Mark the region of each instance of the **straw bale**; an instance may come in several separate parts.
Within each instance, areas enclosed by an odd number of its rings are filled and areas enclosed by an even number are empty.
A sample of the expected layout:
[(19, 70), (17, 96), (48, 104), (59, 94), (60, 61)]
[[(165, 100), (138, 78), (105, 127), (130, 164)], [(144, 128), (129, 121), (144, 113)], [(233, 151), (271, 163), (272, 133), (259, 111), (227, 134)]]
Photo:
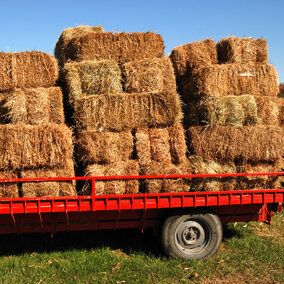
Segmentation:
[(130, 130), (119, 132), (101, 132), (89, 130), (90, 131), (82, 131), (78, 133), (77, 147), (78, 157), (82, 161), (87, 164), (91, 164), (98, 163), (108, 164), (120, 161), (125, 161), (131, 158), (133, 154), (134, 148), (133, 136)]
[(205, 129), (202, 127), (196, 126), (188, 128), (188, 146), (190, 152), (206, 160), (229, 161), (237, 160), (246, 162), (247, 161), (255, 162), (262, 161), (273, 162), (283, 156), (284, 150), (283, 130), (278, 126), (247, 126), (239, 127), (221, 126), (217, 128)]
[(255, 96), (271, 96), (269, 97), (277, 96), (279, 92), (278, 79), (277, 73), (275, 69), (272, 65), (255, 65), (257, 66), (234, 64), (225, 64), (221, 65), (214, 65), (201, 68), (197, 68), (192, 72), (192, 76), (190, 76), (180, 84), (182, 95), (185, 101), (193, 98), (193, 97), (197, 98), (209, 96), (220, 97), (230, 95), (235, 95), (237, 96), (245, 94), (249, 94)]
[(32, 52), (10, 53), (0, 52), (0, 60), (1, 64), (0, 69), (0, 91), (7, 91), (12, 90), (15, 88), (28, 88), (49, 87), (53, 86), (58, 77), (58, 73), (56, 60), (52, 56), (48, 54), (37, 51), (30, 51)]
[[(139, 167), (137, 161), (133, 160), (128, 160), (126, 161), (121, 161), (109, 164), (103, 165), (97, 164), (89, 165), (86, 169), (86, 176), (98, 177), (99, 176), (130, 176), (128, 175), (139, 176)], [(134, 194), (139, 192), (139, 184), (138, 180), (111, 180), (107, 181), (95, 181), (95, 194), (98, 195), (129, 194)], [(83, 190), (85, 195), (91, 195), (91, 189), (89, 181), (85, 186)]]
[(91, 33), (81, 36), (76, 37), (70, 40), (65, 50), (65, 60), (79, 61), (86, 60), (102, 60), (106, 59), (113, 60), (120, 63), (146, 59), (151, 59), (164, 56), (164, 43), (161, 35), (152, 32), (140, 33), (114, 33), (108, 32), (106, 33)]
[(47, 123), (64, 123), (63, 96), (60, 87), (51, 87), (49, 88), (21, 89), (16, 89), (13, 91), (1, 94), (0, 100), (1, 100), (0, 114), (2, 123), (9, 123), (16, 124), (20, 123), (34, 125), (42, 124)]
[(71, 28), (67, 28), (63, 30), (57, 42), (56, 43), (54, 53), (56, 58), (57, 58), (59, 66), (62, 67), (67, 60), (65, 53), (65, 50), (70, 40), (74, 38), (79, 36), (83, 36), (91, 33), (104, 32), (103, 28), (100, 26), (93, 26), (93, 27), (85, 25), (75, 27)]
[[(174, 192), (186, 192), (190, 190), (190, 180), (182, 179), (148, 179), (144, 181), (146, 187), (145, 191), (148, 193), (153, 193)], [(174, 164), (170, 162), (162, 162), (152, 161), (149, 164), (141, 166), (142, 174), (147, 175), (175, 175), (190, 174), (190, 168), (188, 162), (180, 164)]]
[(190, 126), (193, 125), (207, 125), (211, 127), (220, 126), (226, 126), (228, 125), (233, 126), (252, 125), (257, 124), (258, 120), (257, 105), (255, 101), (253, 96), (247, 95), (243, 95), (241, 96), (229, 96), (217, 98), (215, 97), (206, 97), (198, 101), (189, 103), (186, 109), (185, 114), (186, 117), (193, 117), (193, 120), (186, 119), (186, 125)]
[(255, 64), (267, 64), (268, 58), (268, 50), (267, 41), (263, 38), (258, 39), (254, 39), (250, 37), (246, 38), (238, 38), (233, 36), (220, 40), (216, 45), (218, 55), (218, 59), (219, 63), (235, 63), (246, 64), (250, 63)]
[(280, 121), (279, 116), (280, 115), (278, 103), (278, 98), (276, 97), (265, 97), (255, 96), (254, 98), (256, 102), (258, 111), (257, 109), (259, 120), (258, 124), (267, 125), (279, 125)]
[[(281, 178), (280, 176), (249, 176), (245, 177), (238, 177), (238, 189), (242, 190), (249, 189), (271, 189), (279, 187)], [(261, 161), (256, 163), (241, 163), (237, 164), (237, 173), (262, 173), (277, 172), (281, 170), (282, 159), (281, 158), (273, 162), (265, 162)]]
[[(59, 196), (75, 196), (76, 192), (75, 185), (76, 185), (75, 181), (54, 181), (50, 182), (22, 182), (22, 189), (23, 197), (36, 197)], [(41, 178), (60, 177), (58, 178), (65, 177), (75, 177), (74, 168), (74, 164), (71, 158), (65, 162), (64, 167), (54, 168), (40, 168), (25, 170), (21, 171), (21, 178)]]
[[(237, 172), (235, 164), (233, 162), (221, 163), (217, 161), (211, 160), (204, 160), (197, 156), (189, 156), (190, 165), (192, 170), (192, 174), (214, 174), (233, 173)], [(232, 178), (192, 178), (191, 183), (191, 190), (198, 191), (212, 191), (233, 190), (236, 188), (237, 184), (236, 178)]]
[(171, 159), (174, 164), (179, 164), (183, 163), (187, 160), (186, 155), (187, 152), (186, 139), (185, 131), (183, 126), (181, 123), (168, 127), (170, 142), (170, 147)]
[[(19, 190), (18, 183), (12, 182), (1, 182), (0, 185), (0, 198), (14, 198), (19, 197)], [(0, 179), (7, 179), (18, 178), (18, 174), (17, 172), (9, 171), (10, 170), (5, 171), (1, 170), (3, 171), (0, 171)]]
[(112, 94), (105, 96), (98, 96), (96, 95), (77, 100), (74, 106), (74, 115), (77, 127), (82, 129), (109, 130), (119, 131), (141, 127), (159, 127), (171, 125), (177, 122), (179, 122), (182, 116), (180, 98), (176, 92), (155, 92), (151, 93)]
[(35, 126), (20, 124), (15, 125), (0, 125), (0, 169), (7, 169), (5, 168), (17, 169), (46, 166), (53, 167), (65, 164), (66, 160), (72, 158), (73, 147), (72, 144), (72, 133), (70, 129), (63, 124), (46, 124)]
[(73, 103), (77, 100), (89, 95), (107, 94), (118, 93), (122, 92), (121, 77), (121, 71), (117, 63), (111, 60), (91, 61), (85, 60), (87, 61), (69, 63), (65, 64), (65, 65), (61, 73), (62, 77), (67, 88), (68, 95), (70, 103)]
[(178, 81), (180, 81), (184, 75), (188, 75), (194, 67), (200, 67), (209, 65), (213, 64), (217, 64), (217, 53), (214, 41), (211, 39), (206, 39), (204, 40), (190, 43), (176, 47), (173, 49), (170, 55), (171, 61), (172, 61), (176, 76)]
[(135, 137), (135, 143), (138, 160), (140, 165), (149, 165), (152, 161), (164, 163), (169, 164), (169, 163), (178, 164), (184, 163), (186, 160), (186, 147), (184, 130), (182, 124), (178, 124), (167, 128), (140, 128), (136, 130)]
[(277, 103), (279, 111), (279, 122), (281, 127), (284, 128), (284, 98), (278, 98), (277, 101)]
[(279, 88), (279, 92), (278, 97), (283, 98), (284, 98), (284, 85), (282, 84), (280, 84)]
[(126, 63), (122, 66), (122, 72), (125, 79), (125, 91), (128, 93), (155, 92), (169, 90), (176, 91), (176, 85), (174, 71), (170, 59), (166, 57), (161, 58), (156, 58), (149, 60), (145, 60), (137, 61)]

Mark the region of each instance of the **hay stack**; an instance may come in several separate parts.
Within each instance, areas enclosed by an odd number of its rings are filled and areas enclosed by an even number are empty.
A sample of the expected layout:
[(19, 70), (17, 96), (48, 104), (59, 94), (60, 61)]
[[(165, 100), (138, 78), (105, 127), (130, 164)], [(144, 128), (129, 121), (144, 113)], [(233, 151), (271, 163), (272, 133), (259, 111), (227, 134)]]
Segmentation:
[(140, 33), (114, 33), (109, 32), (105, 33), (89, 33), (85, 35), (75, 37), (69, 41), (65, 50), (65, 59), (74, 61), (91, 60), (113, 60), (119, 63), (130, 62), (130, 61), (150, 59), (163, 57), (164, 53), (164, 43), (162, 37), (158, 34), (152, 32)]
[(213, 64), (217, 64), (217, 53), (214, 41), (211, 39), (206, 39), (206, 40), (190, 43), (176, 47), (171, 51), (170, 58), (173, 64), (173, 65), (178, 83), (185, 76), (189, 75), (193, 68), (198, 67), (207, 66)]
[(54, 52), (56, 58), (57, 58), (59, 66), (62, 67), (67, 60), (65, 53), (66, 48), (71, 39), (72, 39), (78, 36), (81, 36), (93, 33), (104, 32), (103, 28), (100, 26), (93, 26), (93, 27), (85, 25), (75, 27), (71, 28), (67, 28), (63, 30), (56, 44)]
[(283, 156), (284, 150), (283, 130), (277, 126), (256, 126), (234, 127), (226, 126), (210, 129), (205, 129), (199, 126), (188, 128), (188, 139), (189, 151), (205, 160), (230, 161), (244, 161), (256, 162), (260, 161), (273, 162)]
[(72, 158), (72, 133), (70, 129), (63, 124), (45, 124), (34, 126), (19, 124), (15, 125), (0, 125), (0, 169), (7, 169), (9, 168), (14, 169), (31, 168), (46, 167), (44, 166), (52, 167), (61, 166), (65, 164), (67, 160)]
[(77, 127), (81, 129), (89, 129), (109, 131), (119, 131), (141, 127), (151, 127), (168, 126), (180, 121), (182, 116), (179, 97), (177, 93), (160, 92), (154, 93), (150, 93), (112, 94), (105, 96), (101, 96), (93, 95), (76, 101), (74, 114)]
[(56, 124), (64, 123), (63, 100), (61, 89), (58, 87), (52, 87), (48, 88), (22, 89), (16, 89), (12, 91), (5, 93), (0, 94), (0, 117), (1, 123), (9, 123), (16, 124), (21, 123), (25, 124), (34, 125), (50, 123), (58, 123)]
[[(128, 160), (126, 161), (122, 161), (114, 163), (103, 165), (96, 164), (90, 165), (86, 168), (86, 176), (96, 177), (103, 176), (128, 176), (126, 175), (139, 176), (139, 167), (137, 161), (133, 160)], [(97, 181), (95, 184), (95, 194), (98, 195), (129, 194), (134, 194), (139, 192), (139, 184), (138, 180), (112, 180), (108, 181)], [(83, 190), (85, 195), (91, 195), (91, 187), (89, 181), (85, 186)]]
[(161, 58), (156, 58), (149, 60), (145, 60), (137, 61), (126, 63), (122, 66), (122, 70), (125, 80), (125, 91), (128, 93), (156, 92), (163, 91), (176, 91), (176, 87), (174, 71), (170, 59), (166, 57)]
[[(180, 122), (182, 116), (180, 99), (177, 93), (173, 68), (169, 58), (164, 58), (164, 44), (160, 35), (151, 32), (145, 33), (121, 33), (117, 34), (105, 33), (84, 32), (69, 40), (64, 49), (64, 58), (59, 60), (66, 63), (62, 71), (62, 79), (67, 88), (69, 99), (74, 108), (74, 117), (77, 129), (78, 140), (77, 145), (77, 156), (86, 168), (84, 174), (93, 176), (124, 175), (139, 175), (139, 166), (137, 160), (130, 160), (136, 158), (136, 153), (131, 132), (134, 128), (144, 129), (152, 143), (151, 155), (146, 166), (148, 167), (155, 158), (162, 163), (156, 167), (145, 169), (144, 174), (148, 171), (154, 174), (163, 169), (166, 156), (168, 156), (168, 171), (171, 172), (182, 163), (186, 162), (186, 148), (184, 131), (181, 125), (174, 128), (172, 126)], [(96, 194), (106, 194), (138, 193), (139, 181), (102, 181), (97, 183)], [(140, 157), (150, 154), (146, 150), (141, 148)], [(86, 184), (85, 191), (90, 195), (90, 187)], [(147, 129), (150, 127), (159, 127), (159, 129)], [(122, 74), (118, 66), (121, 66)], [(121, 85), (123, 81), (123, 92)]]
[(233, 95), (237, 96), (245, 94), (249, 94), (255, 96), (271, 96), (269, 97), (277, 96), (279, 92), (278, 77), (275, 68), (271, 65), (258, 65), (254, 66), (234, 64), (226, 64), (222, 65), (215, 65), (194, 69), (191, 76), (184, 80), (180, 86), (182, 91), (182, 96), (185, 101), (194, 98), (200, 98), (206, 96), (211, 96), (220, 97), (229, 95)]
[(120, 68), (116, 62), (109, 60), (93, 61), (89, 61), (85, 60), (87, 61), (69, 63), (65, 64), (65, 65), (62, 71), (62, 77), (67, 89), (69, 101), (72, 105), (76, 100), (92, 95), (119, 93), (123, 92), (121, 82), (122, 81)]
[[(76, 191), (75, 186), (76, 185), (75, 181), (54, 181), (50, 182), (22, 182), (22, 191), (23, 197), (32, 197), (55, 196), (72, 196), (76, 195)], [(27, 170), (21, 170), (21, 178), (43, 178), (60, 177), (58, 178), (65, 177), (71, 177), (75, 176), (73, 160), (70, 159), (65, 161), (64, 167), (54, 168), (39, 168)]]
[[(14, 198), (19, 197), (19, 192), (18, 183), (4, 182), (0, 182), (0, 198)], [(18, 178), (18, 173), (15, 171), (11, 171), (7, 170), (5, 171), (1, 170), (0, 173), (0, 179), (11, 179)]]
[(77, 148), (77, 153), (79, 158), (86, 164), (91, 164), (98, 163), (107, 164), (114, 163), (118, 161), (125, 161), (131, 158), (133, 154), (134, 148), (133, 135), (132, 137), (131, 131), (113, 132), (101, 132), (89, 130), (90, 131), (82, 131), (78, 133)]
[(218, 55), (218, 59), (219, 63), (232, 63), (249, 64), (247, 63), (254, 64), (267, 64), (268, 58), (268, 50), (267, 41), (263, 38), (258, 39), (254, 39), (250, 37), (246, 38), (238, 38), (233, 36), (220, 40), (216, 45)]
[(29, 88), (50, 87), (54, 85), (58, 77), (57, 64), (55, 60), (51, 55), (37, 51), (33, 51), (29, 52), (11, 53), (0, 52), (0, 60), (1, 64), (0, 69), (0, 91), (2, 92), (12, 90), (16, 88)]

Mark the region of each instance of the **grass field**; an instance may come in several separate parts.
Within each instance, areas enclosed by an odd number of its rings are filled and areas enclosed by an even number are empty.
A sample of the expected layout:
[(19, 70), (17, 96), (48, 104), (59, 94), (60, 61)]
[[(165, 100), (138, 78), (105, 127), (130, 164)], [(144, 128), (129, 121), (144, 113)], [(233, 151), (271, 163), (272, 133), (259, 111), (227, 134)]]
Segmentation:
[(224, 239), (219, 251), (213, 258), (201, 262), (176, 260), (167, 258), (163, 253), (160, 246), (159, 240), (154, 238), (150, 232), (142, 234), (135, 230), (62, 233), (56, 234), (52, 240), (49, 235), (33, 234), (34, 235), (0, 236), (0, 283), (135, 283), (280, 283), (284, 283), (284, 211), (274, 217), (271, 227), (261, 223), (242, 223), (225, 225), (224, 230)]

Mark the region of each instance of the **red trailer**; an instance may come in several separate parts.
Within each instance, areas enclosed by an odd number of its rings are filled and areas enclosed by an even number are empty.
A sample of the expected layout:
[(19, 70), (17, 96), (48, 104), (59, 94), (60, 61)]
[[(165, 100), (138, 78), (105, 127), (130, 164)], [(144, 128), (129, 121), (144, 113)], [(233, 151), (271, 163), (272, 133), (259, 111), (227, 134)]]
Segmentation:
[(106, 195), (95, 196), (96, 181), (100, 180), (135, 179), (143, 180), (148, 179), (207, 178), (213, 178), (268, 175), (283, 175), (283, 171), (274, 173), (185, 175), (132, 176), (90, 177), (50, 178), (16, 179), (2, 179), (0, 182), (43, 182), (72, 180), (83, 181), (89, 180), (92, 184), (92, 195), (88, 196), (28, 198), (0, 198), (0, 234), (7, 234), (41, 232), (48, 232), (52, 234), (61, 231), (100, 230), (108, 229), (139, 228), (143, 231), (146, 228), (153, 228), (156, 232), (160, 232), (163, 246), (166, 253), (171, 257), (187, 259), (203, 259), (216, 253), (222, 240), (222, 225), (231, 222), (239, 222), (260, 221), (270, 223), (274, 212), (281, 211), (284, 200), (284, 188), (274, 189), (206, 192), (205, 191), (193, 192), (147, 194)]

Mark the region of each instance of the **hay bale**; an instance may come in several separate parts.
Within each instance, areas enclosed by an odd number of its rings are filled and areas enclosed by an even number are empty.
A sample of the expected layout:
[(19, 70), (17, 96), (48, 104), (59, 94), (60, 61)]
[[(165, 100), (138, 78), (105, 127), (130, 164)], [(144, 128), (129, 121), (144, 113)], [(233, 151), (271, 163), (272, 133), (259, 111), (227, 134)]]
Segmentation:
[[(177, 192), (188, 192), (190, 189), (190, 180), (183, 179), (179, 178), (180, 179), (148, 179), (144, 181), (145, 187), (145, 193), (154, 193)], [(141, 166), (141, 170), (143, 175), (175, 175), (190, 174), (190, 168), (188, 162), (180, 164), (167, 163), (163, 162), (152, 161), (149, 164)]]
[(82, 36), (93, 33), (104, 32), (103, 28), (100, 26), (93, 26), (93, 27), (85, 25), (75, 27), (71, 28), (67, 28), (63, 30), (57, 42), (56, 43), (54, 53), (56, 58), (57, 58), (59, 66), (62, 67), (67, 60), (65, 53), (65, 50), (70, 40), (76, 37), (81, 36)]
[(257, 109), (259, 120), (258, 124), (267, 125), (279, 125), (280, 121), (279, 116), (280, 115), (278, 103), (278, 98), (270, 97), (265, 97), (255, 96), (254, 98), (256, 102), (257, 106)]
[[(280, 183), (281, 177), (279, 176), (249, 176), (245, 177), (238, 177), (238, 190), (255, 189), (272, 189), (280, 187)], [(253, 163), (241, 163), (237, 164), (237, 173), (262, 173), (277, 172), (281, 170), (282, 159), (280, 158), (274, 162), (262, 162), (264, 161)]]
[[(76, 188), (75, 190), (76, 182), (74, 181), (52, 181), (50, 182), (22, 182), (22, 191), (23, 197), (33, 197), (64, 196), (76, 196)], [(40, 168), (25, 170), (21, 171), (21, 178), (36, 178), (67, 177), (75, 177), (74, 168), (74, 162), (70, 159), (65, 162), (65, 167), (55, 168)]]
[(186, 138), (185, 131), (183, 126), (181, 123), (168, 127), (169, 135), (170, 141), (169, 139), (170, 146), (170, 150), (172, 163), (177, 164), (187, 163), (186, 152), (187, 154)]
[(280, 84), (279, 88), (279, 92), (278, 97), (283, 98), (284, 98), (284, 85), (282, 84)]
[(0, 105), (0, 114), (2, 123), (9, 123), (16, 124), (20, 123), (34, 125), (49, 123), (58, 123), (56, 124), (64, 123), (63, 96), (60, 87), (51, 87), (49, 88), (21, 89), (17, 89), (6, 93), (2, 93), (0, 97), (1, 102)]
[[(214, 174), (233, 173), (237, 172), (235, 164), (233, 162), (221, 163), (217, 161), (211, 160), (204, 160), (197, 156), (190, 156), (189, 158), (191, 170), (192, 170), (192, 174)], [(236, 178), (232, 178), (191, 178), (191, 190), (198, 191), (212, 191), (233, 190), (236, 188), (237, 184)]]
[(226, 38), (219, 41), (216, 45), (218, 55), (218, 59), (219, 63), (235, 63), (246, 64), (250, 63), (255, 64), (267, 64), (268, 58), (268, 50), (267, 41), (263, 38), (258, 39), (254, 39), (250, 37), (246, 38), (238, 38), (234, 36), (231, 36)]
[[(240, 96), (229, 96), (217, 98), (215, 97), (207, 97), (197, 101), (189, 103), (187, 108), (185, 108), (185, 117), (187, 117), (185, 125), (189, 126), (196, 125), (205, 125), (210, 127), (221, 126), (233, 126), (254, 125), (258, 123), (257, 105), (255, 101), (253, 96), (247, 95)], [(193, 117), (192, 121), (191, 122), (190, 117)]]
[(277, 103), (279, 111), (279, 122), (281, 127), (284, 128), (284, 98), (278, 98), (277, 101)]
[(66, 163), (66, 159), (71, 159), (73, 150), (72, 141), (72, 133), (70, 129), (63, 124), (45, 124), (37, 126), (33, 126), (21, 124), (15, 125), (0, 125), (0, 169), (8, 169), (6, 168), (16, 169), (45, 167), (46, 166), (51, 167), (60, 166)]
[[(0, 182), (0, 198), (14, 198), (19, 197), (19, 190), (18, 183), (12, 182)], [(18, 178), (18, 174), (17, 172), (9, 171), (10, 170), (2, 171), (4, 170), (0, 171), (0, 179), (7, 179)]]
[(119, 131), (141, 127), (159, 127), (171, 125), (179, 122), (182, 116), (180, 98), (176, 92), (159, 92), (155, 93), (112, 94), (105, 96), (98, 96), (96, 95), (77, 100), (74, 106), (74, 115), (77, 127), (83, 129), (88, 129), (108, 131)]
[(245, 161), (255, 162), (262, 161), (273, 162), (283, 156), (284, 150), (283, 130), (277, 126), (249, 126), (239, 127), (221, 126), (217, 128), (205, 129), (202, 127), (197, 126), (188, 128), (188, 145), (190, 153), (195, 154), (205, 160), (216, 160), (221, 162), (236, 161)]
[(114, 163), (120, 161), (125, 161), (131, 158), (133, 154), (134, 148), (133, 137), (131, 131), (113, 132), (99, 132), (90, 130), (88, 131), (82, 131), (77, 134), (78, 139), (76, 144), (77, 146), (78, 158), (86, 164), (90, 164), (99, 163), (107, 164)]
[(214, 41), (211, 39), (204, 39), (206, 40), (194, 42), (179, 46), (174, 48), (170, 54), (170, 58), (173, 64), (177, 80), (179, 81), (186, 75), (191, 72), (194, 67), (200, 67), (209, 65), (213, 64), (217, 64), (217, 53)]
[(152, 92), (167, 91), (176, 91), (176, 85), (174, 71), (170, 59), (166, 57), (161, 58), (156, 58), (149, 60), (143, 60), (126, 63), (122, 66), (122, 72), (124, 77), (125, 83), (125, 92), (130, 93)]
[(70, 40), (65, 50), (65, 59), (74, 61), (91, 60), (113, 60), (120, 63), (146, 59), (151, 59), (164, 56), (164, 43), (161, 35), (152, 32), (140, 33), (114, 33), (108, 32), (106, 33), (90, 33), (83, 36), (78, 36)]
[(30, 52), (10, 53), (0, 52), (0, 60), (1, 64), (0, 69), (0, 91), (2, 92), (12, 90), (16, 88), (29, 88), (50, 87), (54, 85), (58, 77), (58, 73), (56, 60), (52, 56), (48, 54), (37, 51), (32, 51)]
[(121, 77), (121, 71), (117, 63), (111, 60), (91, 61), (86, 60), (78, 63), (74, 62), (65, 64), (61, 74), (68, 93), (69, 102), (73, 103), (77, 100), (90, 95), (109, 94), (122, 92)]
[(152, 161), (159, 162), (167, 164), (173, 163), (174, 164), (180, 164), (186, 162), (186, 147), (184, 130), (182, 124), (178, 124), (167, 128), (140, 128), (136, 130), (135, 137), (135, 143), (137, 155), (140, 166), (144, 165), (148, 165), (152, 163)]
[[(128, 176), (130, 175), (135, 176), (139, 176), (139, 167), (137, 161), (133, 160), (129, 160), (125, 161), (120, 161), (115, 163), (103, 165), (97, 164), (89, 165), (86, 169), (86, 176), (97, 176), (95, 177), (102, 176)], [(95, 194), (98, 195), (129, 194), (134, 194), (139, 192), (139, 184), (138, 180), (111, 180), (107, 181), (99, 181), (95, 182)], [(90, 184), (91, 183), (87, 182), (84, 187), (83, 191), (85, 195), (91, 195), (91, 189)]]
[(229, 95), (233, 95), (237, 96), (245, 94), (249, 94), (255, 96), (271, 96), (269, 97), (277, 96), (279, 92), (278, 79), (277, 73), (275, 69), (272, 65), (258, 65), (254, 66), (235, 64), (226, 64), (222, 65), (215, 65), (194, 69), (192, 76), (188, 76), (180, 85), (182, 96), (185, 101), (187, 101), (193, 98), (199, 98), (209, 96), (220, 97)]
[[(138, 160), (142, 173), (146, 175), (155, 175), (186, 174), (190, 172), (190, 168), (186, 156), (186, 146), (183, 126), (180, 123), (167, 128), (149, 128), (137, 129), (135, 136), (135, 143)], [(189, 183), (182, 179), (151, 179), (145, 181), (146, 192), (150, 193), (167, 192), (176, 192), (189, 191), (190, 187)]]

